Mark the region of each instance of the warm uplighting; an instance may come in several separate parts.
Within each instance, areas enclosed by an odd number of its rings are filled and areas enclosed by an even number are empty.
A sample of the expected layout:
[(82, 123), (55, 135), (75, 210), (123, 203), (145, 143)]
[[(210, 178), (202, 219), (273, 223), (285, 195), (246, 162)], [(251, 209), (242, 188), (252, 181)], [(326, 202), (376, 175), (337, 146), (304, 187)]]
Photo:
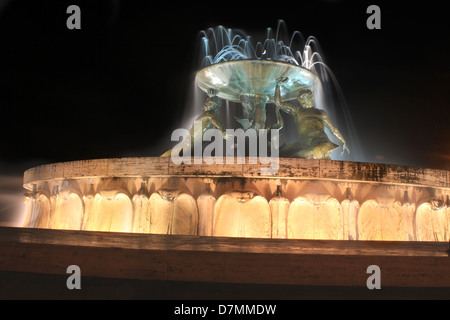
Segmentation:
[[(448, 171), (400, 167), (376, 164), (364, 164), (324, 160), (283, 159), (278, 177), (260, 175), (257, 165), (214, 166), (188, 165), (172, 166), (169, 159), (153, 158), (129, 158), (65, 163), (31, 169), (25, 175), (25, 187), (31, 191), (25, 198), (28, 211), (25, 227), (40, 228), (119, 232), (237, 237), (305, 239), (403, 241), (449, 241), (450, 212), (448, 205), (450, 190), (448, 183)], [(400, 173), (407, 168), (414, 180), (408, 184), (408, 177)], [(84, 170), (91, 172), (89, 178), (83, 175)]]

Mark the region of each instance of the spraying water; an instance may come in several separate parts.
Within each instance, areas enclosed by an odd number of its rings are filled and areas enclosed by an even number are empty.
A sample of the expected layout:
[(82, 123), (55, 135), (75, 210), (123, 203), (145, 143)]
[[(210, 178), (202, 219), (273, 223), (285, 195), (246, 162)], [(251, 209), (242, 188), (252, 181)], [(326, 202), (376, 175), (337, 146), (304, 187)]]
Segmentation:
[[(308, 69), (318, 74), (322, 72), (319, 67), (323, 62), (318, 41), (315, 37), (310, 37), (305, 41), (303, 36), (299, 31), (294, 32), (290, 40), (289, 44), (285, 44), (280, 38), (280, 26), (285, 23), (280, 20), (275, 35), (270, 27), (267, 30), (267, 38), (254, 44), (251, 37), (245, 34), (241, 31), (221, 26), (214, 28), (210, 28), (205, 31), (201, 31), (202, 39), (202, 67), (205, 67), (222, 62), (229, 61), (249, 59), (259, 59), (279, 61), (294, 64)], [(295, 51), (296, 47), (302, 48)]]
[(24, 191), (22, 185), (23, 181), (23, 177), (18, 175), (0, 175), (0, 226), (22, 227), (24, 221), (26, 213), (26, 209), (24, 201)]

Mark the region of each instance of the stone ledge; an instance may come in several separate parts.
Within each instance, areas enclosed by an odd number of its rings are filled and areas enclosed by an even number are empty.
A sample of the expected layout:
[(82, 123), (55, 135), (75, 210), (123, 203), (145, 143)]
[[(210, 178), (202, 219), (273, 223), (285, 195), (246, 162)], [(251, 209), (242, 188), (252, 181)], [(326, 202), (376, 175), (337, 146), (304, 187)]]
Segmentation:
[(25, 272), (66, 275), (66, 268), (73, 263), (81, 267), (82, 276), (171, 281), (191, 281), (225, 283), (280, 284), (320, 286), (365, 286), (367, 278), (366, 270), (368, 266), (374, 264), (380, 266), (382, 274), (382, 287), (450, 287), (450, 259), (448, 255), (449, 243), (435, 243), (355, 241), (288, 240), (225, 238), (92, 232), (12, 228), (0, 228), (0, 271)]
[(287, 179), (316, 179), (367, 182), (391, 184), (402, 184), (415, 185), (438, 188), (450, 188), (450, 171), (393, 165), (342, 161), (287, 158), (280, 158), (278, 175), (261, 175), (261, 164), (250, 164), (247, 157), (245, 164), (215, 164), (211, 165), (199, 164), (186, 164), (176, 165), (171, 162), (169, 158), (149, 157), (147, 158), (128, 158), (106, 159), (76, 161), (44, 165), (27, 170), (24, 174), (24, 186), (30, 190), (30, 184), (41, 181), (98, 177), (147, 177), (162, 176), (208, 178), (220, 177), (231, 178), (241, 177), (246, 178)]

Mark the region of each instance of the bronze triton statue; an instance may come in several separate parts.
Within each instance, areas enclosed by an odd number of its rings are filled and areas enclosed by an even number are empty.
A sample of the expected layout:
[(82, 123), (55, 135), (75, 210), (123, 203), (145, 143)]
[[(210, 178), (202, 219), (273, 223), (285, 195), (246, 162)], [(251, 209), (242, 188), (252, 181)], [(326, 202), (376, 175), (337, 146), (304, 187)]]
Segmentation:
[(325, 111), (314, 108), (313, 95), (310, 90), (301, 90), (298, 94), (297, 99), (301, 105), (299, 106), (282, 101), (280, 91), (280, 85), (288, 80), (286, 77), (278, 78), (275, 93), (275, 102), (276, 106), (294, 117), (295, 122), (300, 139), (298, 142), (281, 147), (279, 156), (315, 159), (330, 159), (331, 152), (339, 146), (331, 142), (324, 131), (325, 126), (343, 145), (343, 150), (350, 153), (345, 140), (337, 128), (332, 125)]
[[(225, 137), (226, 135), (225, 129), (220, 121), (218, 111), (222, 104), (222, 100), (217, 96), (217, 91), (213, 89), (209, 89), (207, 93), (208, 97), (204, 104), (203, 109), (203, 113), (196, 118), (195, 122), (201, 122), (201, 131), (196, 132), (194, 124), (189, 132), (189, 136), (184, 140), (184, 143), (188, 149), (193, 149), (195, 142), (202, 144), (203, 135), (206, 130), (214, 128), (220, 130)], [(172, 148), (160, 156), (162, 157), (171, 157)]]
[[(219, 112), (223, 99), (234, 102), (241, 102), (244, 110), (244, 119), (236, 119), (242, 126), (244, 130), (253, 129), (258, 131), (264, 128), (268, 130), (283, 128), (283, 119), (280, 113), (281, 110), (293, 116), (300, 140), (291, 144), (282, 146), (279, 150), (279, 156), (286, 157), (317, 159), (331, 159), (331, 152), (340, 146), (330, 141), (325, 131), (326, 127), (337, 140), (343, 144), (343, 152), (350, 152), (345, 140), (339, 131), (330, 121), (325, 111), (315, 108), (312, 91), (303, 89), (314, 86), (315, 74), (303, 68), (284, 63), (257, 60), (259, 61), (235, 61), (211, 66), (199, 72), (196, 80), (207, 93), (208, 97), (203, 107), (203, 112), (195, 121), (187, 137), (181, 144), (184, 150), (192, 150), (195, 146), (202, 145), (204, 132), (209, 129), (218, 129), (226, 141), (230, 138), (220, 120)], [(265, 104), (272, 100), (275, 104), (276, 123), (270, 126), (265, 126), (266, 112)], [(267, 74), (267, 78), (272, 78), (272, 81), (258, 77), (250, 78), (253, 73), (260, 74)], [(249, 71), (239, 73), (240, 79), (232, 76), (239, 69), (238, 65)], [(292, 104), (282, 100), (291, 100), (296, 98), (299, 104)], [(223, 77), (225, 82), (218, 85), (220, 78), (216, 78), (216, 73)], [(161, 157), (170, 157), (173, 150), (168, 150)], [(293, 79), (279, 74), (293, 74)], [(255, 94), (247, 94), (244, 90), (258, 92)], [(217, 72), (212, 72), (218, 68)], [(274, 76), (278, 73), (278, 77)]]

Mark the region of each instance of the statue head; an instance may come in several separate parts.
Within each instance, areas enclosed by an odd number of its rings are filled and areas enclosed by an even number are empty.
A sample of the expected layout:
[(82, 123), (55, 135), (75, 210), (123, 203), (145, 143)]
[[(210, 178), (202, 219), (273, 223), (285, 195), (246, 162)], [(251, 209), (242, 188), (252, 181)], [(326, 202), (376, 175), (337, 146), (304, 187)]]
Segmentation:
[(208, 98), (203, 107), (204, 111), (212, 111), (216, 109), (221, 106), (221, 101), (219, 97), (217, 95), (217, 91), (214, 89), (208, 89), (207, 93), (208, 97)]
[(207, 90), (207, 94), (209, 98), (213, 98), (213, 97), (217, 96), (217, 90), (213, 89), (212, 90), (211, 88)]
[(311, 90), (305, 89), (299, 92), (297, 99), (304, 108), (313, 108), (314, 106), (313, 94)]

